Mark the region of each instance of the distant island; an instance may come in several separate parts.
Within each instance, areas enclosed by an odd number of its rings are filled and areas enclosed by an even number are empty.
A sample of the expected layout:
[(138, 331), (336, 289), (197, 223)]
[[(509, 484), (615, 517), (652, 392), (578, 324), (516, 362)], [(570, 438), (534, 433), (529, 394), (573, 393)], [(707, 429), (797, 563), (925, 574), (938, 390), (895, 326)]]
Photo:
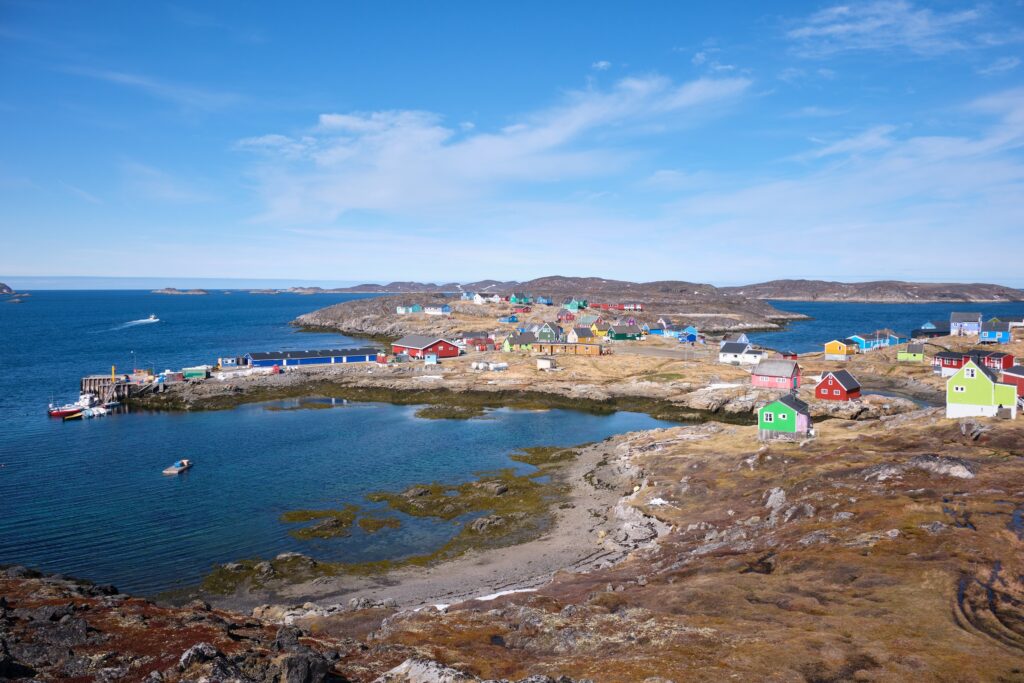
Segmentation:
[(723, 287), (680, 281), (633, 282), (592, 277), (549, 276), (525, 281), (484, 280), (465, 283), (427, 283), (411, 281), (397, 281), (384, 284), (363, 284), (342, 288), (296, 287), (273, 290), (250, 290), (250, 293), (285, 293), (305, 295), (355, 293), (394, 294), (451, 294), (465, 292), (506, 295), (518, 291), (545, 294), (587, 295), (594, 296), (602, 294), (650, 299), (686, 293), (708, 298), (716, 297), (805, 301), (887, 303), (1024, 302), (1024, 290), (989, 283), (919, 283), (899, 281), (879, 281), (850, 283), (795, 279), (778, 280), (735, 287)]
[(11, 295), (15, 293), (14, 290), (4, 283), (0, 283), (0, 295)]
[(171, 287), (153, 290), (151, 292), (155, 294), (172, 295), (206, 295), (210, 292), (202, 289), (190, 289), (184, 290)]
[(991, 303), (1024, 301), (1024, 291), (1000, 285), (981, 283), (960, 284), (956, 283), (918, 283), (899, 281), (878, 281), (851, 283), (796, 279), (785, 279), (736, 287), (727, 287), (722, 290), (735, 294), (760, 299), (803, 301), (883, 303), (934, 303), (957, 302)]

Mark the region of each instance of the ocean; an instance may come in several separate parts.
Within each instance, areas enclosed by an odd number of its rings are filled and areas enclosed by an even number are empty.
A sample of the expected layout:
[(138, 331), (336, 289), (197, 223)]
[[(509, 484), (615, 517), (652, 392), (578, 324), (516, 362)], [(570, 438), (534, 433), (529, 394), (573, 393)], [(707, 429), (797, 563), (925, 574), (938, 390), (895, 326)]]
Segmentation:
[(748, 337), (755, 343), (779, 350), (789, 349), (801, 353), (822, 350), (824, 343), (833, 339), (841, 339), (857, 333), (866, 334), (885, 327), (906, 335), (929, 320), (948, 320), (952, 311), (980, 311), (986, 319), (1003, 315), (1024, 316), (1024, 303), (960, 304), (937, 303), (897, 304), (770, 301), (778, 309), (812, 316), (810, 320), (792, 322), (781, 331), (749, 333)]
[[(530, 445), (572, 445), (635, 430), (667, 425), (646, 415), (622, 412), (606, 417), (571, 411), (495, 410), (482, 419), (455, 421), (416, 419), (414, 406), (340, 403), (328, 410), (269, 410), (266, 404), (248, 404), (233, 410), (189, 414), (140, 412), (66, 423), (45, 415), (47, 403), (75, 400), (80, 376), (138, 367), (177, 368), (260, 350), (323, 348), (364, 344), (338, 334), (302, 333), (287, 324), (299, 314), (361, 295), (265, 295), (211, 293), (205, 296), (168, 296), (139, 291), (35, 291), (21, 304), (0, 303), (0, 411), (4, 417), (0, 443), (0, 563), (18, 563), (116, 585), (122, 590), (147, 595), (195, 585), (218, 563), (295, 551), (328, 560), (373, 561), (431, 552), (458, 531), (451, 523), (402, 517), (402, 527), (368, 535), (355, 526), (350, 537), (312, 541), (295, 540), (278, 517), (287, 509), (336, 508), (350, 502), (374, 510), (364, 495), (377, 490), (400, 490), (415, 483), (468, 481), (478, 472), (505, 467), (528, 471), (507, 456)], [(974, 305), (901, 305), (778, 302), (778, 307), (811, 315), (814, 320), (792, 323), (784, 331), (750, 335), (756, 342), (806, 352), (835, 337), (886, 326), (905, 331), (957, 309), (978, 310), (987, 315), (1024, 314), (1024, 304)], [(183, 456), (196, 462), (194, 469), (179, 477), (162, 477), (161, 469)], [(160, 322), (142, 322), (152, 313)]]
[[(336, 508), (351, 502), (371, 511), (380, 507), (364, 500), (367, 493), (434, 481), (457, 482), (472, 480), (477, 472), (507, 467), (530, 470), (507, 457), (521, 447), (537, 445), (573, 445), (635, 430), (668, 425), (646, 415), (622, 412), (606, 417), (571, 411), (492, 410), (484, 419), (447, 421), (415, 418), (416, 406), (342, 402), (331, 409), (278, 411), (265, 404), (246, 405), (233, 410), (189, 414), (140, 412), (66, 423), (45, 415), (47, 402), (74, 400), (81, 375), (131, 367), (178, 368), (252, 350), (322, 348), (363, 343), (340, 335), (298, 332), (287, 323), (303, 312), (352, 298), (346, 295), (248, 295), (166, 296), (132, 291), (72, 292), (38, 291), (21, 304), (0, 303), (0, 394), (5, 421), (0, 444), (0, 563), (17, 563), (115, 585), (122, 590), (145, 595), (195, 585), (218, 563), (295, 551), (326, 560), (373, 561), (431, 552), (457, 533), (452, 523), (402, 517), (402, 527), (367, 534), (355, 526), (350, 537), (313, 541), (295, 540), (279, 516), (293, 509)], [(161, 476), (162, 469), (183, 456), (194, 460), (195, 468), (180, 477)], [(160, 322), (142, 323), (152, 313)]]

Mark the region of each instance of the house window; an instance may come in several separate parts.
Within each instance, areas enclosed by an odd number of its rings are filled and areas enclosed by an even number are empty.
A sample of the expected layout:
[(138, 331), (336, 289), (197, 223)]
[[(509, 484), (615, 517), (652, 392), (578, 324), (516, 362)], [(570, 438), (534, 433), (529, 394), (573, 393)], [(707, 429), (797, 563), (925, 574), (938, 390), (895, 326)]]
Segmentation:
[(785, 413), (780, 413), (779, 415), (779, 419), (782, 420), (786, 420), (787, 418), (787, 414)]
[(965, 377), (969, 379), (973, 379), (976, 378), (976, 370), (973, 368), (969, 368), (965, 370)]
[(954, 387), (954, 392), (959, 393), (964, 393), (966, 388), (964, 386), (958, 385)]
[(841, 393), (839, 389), (835, 389), (833, 392), (834, 395), (837, 396), (841, 395)]
[(828, 383), (830, 386), (833, 385), (834, 382), (832, 378), (830, 378), (828, 382)]
[(766, 423), (770, 423), (774, 422), (774, 414), (769, 412), (765, 412), (763, 415), (763, 421)]

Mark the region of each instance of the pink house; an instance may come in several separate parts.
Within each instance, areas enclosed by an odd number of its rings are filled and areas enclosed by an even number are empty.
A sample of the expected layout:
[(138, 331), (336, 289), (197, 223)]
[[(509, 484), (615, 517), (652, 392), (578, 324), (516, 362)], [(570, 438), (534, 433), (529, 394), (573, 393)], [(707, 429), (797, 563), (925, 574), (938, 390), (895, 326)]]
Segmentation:
[(772, 359), (760, 361), (754, 368), (752, 372), (752, 385), (756, 387), (786, 391), (796, 390), (800, 385), (800, 367), (798, 363), (791, 360)]

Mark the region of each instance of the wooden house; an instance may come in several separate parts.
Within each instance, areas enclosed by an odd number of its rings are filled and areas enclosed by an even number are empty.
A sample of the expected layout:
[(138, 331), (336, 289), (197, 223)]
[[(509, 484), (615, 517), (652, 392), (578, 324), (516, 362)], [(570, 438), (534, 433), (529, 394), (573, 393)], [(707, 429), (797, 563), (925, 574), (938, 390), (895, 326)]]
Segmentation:
[(603, 320), (599, 319), (590, 326), (596, 337), (606, 337), (611, 326), (611, 324)]
[(548, 355), (577, 355), (598, 356), (605, 354), (605, 349), (601, 344), (589, 343), (545, 342), (534, 342), (531, 347), (531, 351)]
[(1000, 381), (1006, 384), (1011, 384), (1015, 386), (1018, 398), (1018, 404), (1024, 403), (1024, 366), (1019, 365), (1015, 365), (1000, 372)]
[(465, 291), (461, 293), (460, 298), (461, 301), (473, 301), (476, 295), (477, 294), (473, 292)]
[(861, 397), (861, 387), (858, 381), (846, 369), (825, 372), (816, 386), (814, 393), (815, 397), (821, 400), (845, 401)]
[(897, 352), (897, 362), (903, 362), (922, 363), (924, 360), (924, 344), (908, 344), (905, 348), (901, 349)]
[(750, 341), (748, 337), (745, 333), (737, 333), (733, 334), (726, 334), (720, 342), (720, 348), (728, 343), (733, 343), (750, 344)]
[(572, 328), (566, 335), (566, 341), (570, 343), (589, 343), (595, 340), (595, 336), (591, 328), (582, 326)]
[(506, 352), (517, 351), (529, 351), (537, 341), (536, 336), (530, 332), (525, 332), (515, 335), (511, 335), (505, 339), (502, 345), (502, 350)]
[(533, 309), (529, 306), (517, 306), (513, 308), (513, 312), (517, 314), (530, 313)]
[(846, 339), (842, 340), (832, 340), (826, 343), (824, 347), (825, 359), (833, 361), (846, 361), (859, 352), (859, 346), (853, 339)]
[[(322, 350), (258, 352), (247, 352), (242, 358), (242, 365), (247, 365), (251, 367), (289, 367), (301, 365), (345, 364), (352, 363), (374, 362), (382, 353), (379, 349), (368, 347), (357, 348)], [(185, 370), (196, 370), (196, 368), (188, 368)], [(183, 373), (183, 378), (189, 376)]]
[(942, 351), (933, 355), (932, 359), (933, 371), (938, 374), (944, 377), (950, 377), (958, 371), (964, 364), (964, 354), (950, 351)]
[(1010, 323), (1006, 322), (989, 321), (982, 324), (979, 337), (980, 343), (994, 343), (1005, 344), (1011, 341)]
[(514, 292), (509, 298), (509, 302), (513, 304), (528, 304), (532, 303), (532, 297), (526, 293), (522, 292)]
[(683, 327), (676, 325), (667, 325), (664, 329), (663, 336), (670, 338), (679, 339), (683, 332)]
[(982, 314), (979, 312), (953, 312), (950, 317), (950, 333), (955, 336), (975, 336), (980, 334), (982, 323)]
[(478, 305), (482, 305), (489, 302), (489, 299), (485, 297), (479, 293), (475, 293), (472, 299), (473, 303)]
[(993, 370), (1000, 371), (1013, 366), (1016, 358), (1011, 354), (1000, 352), (975, 349), (964, 354), (964, 361), (971, 360), (978, 364)]
[(423, 312), (428, 315), (449, 315), (452, 310), (449, 304), (445, 304), (441, 305), (429, 305), (424, 308)]
[(785, 360), (798, 360), (799, 356), (797, 352), (786, 349), (778, 352), (781, 358)]
[(662, 316), (658, 318), (657, 322), (663, 326), (668, 327), (674, 324), (672, 320)]
[(614, 325), (610, 326), (607, 332), (607, 337), (612, 340), (620, 341), (627, 340), (639, 340), (643, 335), (642, 330), (634, 324), (628, 324), (624, 325)]
[(562, 328), (547, 322), (544, 322), (536, 327), (534, 333), (538, 341), (546, 341), (548, 342), (560, 340), (562, 333)]
[(736, 365), (755, 365), (761, 361), (765, 354), (765, 351), (754, 350), (749, 343), (729, 342), (720, 348), (719, 357), (719, 362)]
[(552, 297), (548, 296), (537, 296), (535, 302), (538, 306), (539, 305), (553, 306), (553, 301)]
[(576, 319), (576, 313), (564, 308), (559, 310), (556, 319), (559, 323), (571, 322)]
[(498, 318), (498, 323), (517, 323), (519, 320), (517, 315), (513, 314)]
[(582, 313), (582, 312), (576, 315), (577, 326), (585, 326), (589, 327), (602, 318), (599, 315), (591, 313)]
[(456, 342), (443, 338), (416, 334), (405, 336), (392, 344), (392, 353), (396, 355), (405, 354), (414, 358), (423, 358), (428, 354), (433, 354), (440, 358), (457, 357), (461, 352)]
[(562, 304), (563, 307), (573, 312), (577, 312), (587, 307), (587, 300), (579, 299), (575, 297), (571, 297), (564, 300)]
[(800, 385), (800, 367), (797, 362), (790, 360), (769, 359), (759, 361), (752, 371), (751, 382), (752, 386), (762, 388), (789, 391), (796, 390)]
[(946, 399), (946, 418), (956, 418), (978, 416), (992, 417), (1003, 416), (1015, 420), (1017, 411), (1017, 388), (1015, 384), (1001, 382), (995, 372), (988, 368), (979, 365), (969, 359), (958, 371), (947, 380)]
[(653, 335), (664, 336), (666, 328), (665, 324), (660, 322), (656, 322), (648, 325), (647, 333)]
[(792, 395), (787, 395), (766, 405), (758, 410), (758, 438), (763, 441), (778, 439), (801, 439), (814, 434), (813, 428), (808, 405), (804, 402)]

